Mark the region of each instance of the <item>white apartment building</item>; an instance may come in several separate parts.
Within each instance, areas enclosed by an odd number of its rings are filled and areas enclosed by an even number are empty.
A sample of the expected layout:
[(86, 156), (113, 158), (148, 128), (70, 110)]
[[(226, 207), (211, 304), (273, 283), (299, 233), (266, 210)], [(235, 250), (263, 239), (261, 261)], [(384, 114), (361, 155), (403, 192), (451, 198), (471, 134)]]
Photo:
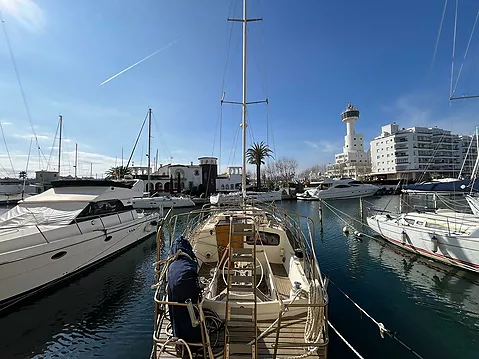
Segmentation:
[(452, 134), (451, 131), (437, 128), (415, 127), (399, 129), (398, 124), (394, 123), (382, 127), (380, 136), (373, 139), (370, 144), (371, 164), (371, 176), (384, 179), (412, 179), (449, 178), (466, 177), (471, 175), (477, 155), (476, 137)]
[(337, 178), (346, 177), (351, 178), (360, 179), (370, 172), (370, 165), (369, 154), (364, 149), (364, 136), (355, 132), (355, 123), (359, 118), (360, 111), (350, 103), (348, 103), (346, 110), (342, 112), (341, 117), (343, 122), (346, 123), (346, 134), (344, 141), (343, 152), (335, 155), (335, 164), (328, 164), (326, 174), (328, 177)]
[[(164, 192), (168, 192), (172, 190), (176, 191), (180, 191), (184, 189), (190, 189), (199, 186), (202, 182), (202, 170), (201, 166), (190, 163), (190, 165), (172, 164), (162, 165), (161, 163), (157, 169), (151, 171), (150, 180), (150, 191)], [(148, 166), (132, 166), (131, 171), (133, 176), (145, 180), (147, 179)], [(148, 191), (146, 181), (145, 183), (145, 192)]]
[(238, 191), (241, 187), (242, 177), (242, 167), (238, 166), (229, 166), (227, 174), (222, 174), (217, 176), (216, 181), (216, 187), (217, 191), (224, 192)]

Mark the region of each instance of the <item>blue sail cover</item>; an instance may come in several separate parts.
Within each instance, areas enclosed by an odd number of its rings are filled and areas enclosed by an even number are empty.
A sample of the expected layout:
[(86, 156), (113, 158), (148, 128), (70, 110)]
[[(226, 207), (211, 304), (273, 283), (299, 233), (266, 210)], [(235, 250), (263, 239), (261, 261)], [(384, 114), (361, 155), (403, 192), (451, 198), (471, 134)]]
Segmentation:
[(439, 193), (444, 192), (448, 192), (452, 193), (454, 192), (463, 193), (467, 193), (471, 191), (475, 192), (479, 191), (479, 180), (471, 181), (473, 180), (454, 180), (456, 181), (444, 182), (429, 182), (404, 186), (403, 190), (422, 192), (437, 192)]
[[(198, 267), (197, 260), (190, 243), (187, 239), (182, 236), (173, 241), (170, 251), (170, 256), (175, 254), (180, 250), (189, 256), (181, 255), (169, 265), (167, 280), (168, 280), (168, 301), (183, 303), (190, 298), (193, 304), (197, 304), (200, 299), (200, 290), (198, 280)], [(188, 342), (201, 342), (201, 337), (200, 326), (192, 327), (190, 316), (186, 307), (180, 306), (169, 305), (169, 312), (174, 336), (182, 339)], [(198, 312), (196, 316), (198, 320)]]

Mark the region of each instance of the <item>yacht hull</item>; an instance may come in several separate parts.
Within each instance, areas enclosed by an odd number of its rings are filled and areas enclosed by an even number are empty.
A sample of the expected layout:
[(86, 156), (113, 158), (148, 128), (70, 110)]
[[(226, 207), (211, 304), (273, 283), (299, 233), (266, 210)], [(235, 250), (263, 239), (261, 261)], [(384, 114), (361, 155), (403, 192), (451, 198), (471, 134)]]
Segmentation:
[[(0, 257), (0, 309), (4, 309), (50, 286), (66, 279), (77, 273), (90, 267), (114, 255), (154, 233), (156, 227), (151, 222), (159, 218), (154, 214), (134, 219), (130, 222), (108, 227), (104, 230), (94, 230), (87, 233), (84, 227), (88, 225), (95, 226), (90, 222), (82, 225), (83, 229), (83, 234), (78, 233), (80, 228), (75, 224), (43, 232), (43, 243), (23, 249), (3, 253)], [(45, 238), (54, 238), (60, 236), (64, 237), (46, 243)], [(32, 236), (41, 236), (42, 234), (33, 234)]]
[(195, 203), (189, 198), (167, 198), (157, 197), (155, 198), (137, 198), (132, 200), (133, 204), (133, 208), (142, 209), (148, 209), (169, 208), (177, 208), (194, 207)]
[(394, 218), (383, 215), (375, 215), (367, 218), (368, 226), (389, 242), (408, 251), (430, 258), (443, 263), (479, 273), (479, 240), (478, 236), (473, 234), (469, 236), (449, 234), (447, 231), (436, 231), (431, 228), (406, 225), (398, 223)]
[(343, 191), (339, 189), (331, 190), (332, 189), (320, 191), (316, 195), (318, 199), (328, 200), (326, 199), (351, 199), (363, 197), (368, 197), (373, 196), (377, 192), (378, 188), (363, 188), (359, 189), (355, 189), (353, 190), (347, 189)]
[[(267, 203), (274, 202), (282, 200), (282, 195), (280, 191), (272, 191), (270, 192), (247, 192), (247, 201), (257, 203)], [(233, 204), (238, 204), (241, 199), (241, 192), (224, 195), (225, 194), (219, 194), (210, 196), (210, 203), (214, 205)]]

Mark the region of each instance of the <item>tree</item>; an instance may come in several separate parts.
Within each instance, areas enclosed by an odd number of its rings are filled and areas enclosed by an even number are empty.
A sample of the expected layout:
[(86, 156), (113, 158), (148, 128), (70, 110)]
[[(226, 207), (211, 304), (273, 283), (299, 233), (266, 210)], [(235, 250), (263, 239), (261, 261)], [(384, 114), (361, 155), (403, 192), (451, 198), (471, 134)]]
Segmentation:
[(105, 173), (108, 179), (116, 177), (117, 178), (121, 178), (125, 176), (126, 175), (132, 175), (131, 168), (122, 166), (118, 166), (116, 167), (112, 167), (108, 169)]
[(265, 163), (264, 160), (267, 157), (273, 157), (272, 154), (273, 151), (270, 149), (268, 145), (262, 141), (259, 143), (255, 143), (247, 150), (246, 155), (248, 163), (256, 165), (256, 171), (257, 185), (256, 183), (257, 188), (261, 188), (261, 165)]
[(278, 179), (284, 185), (288, 185), (295, 177), (298, 166), (297, 161), (292, 158), (282, 158), (275, 162), (275, 166), (277, 174)]

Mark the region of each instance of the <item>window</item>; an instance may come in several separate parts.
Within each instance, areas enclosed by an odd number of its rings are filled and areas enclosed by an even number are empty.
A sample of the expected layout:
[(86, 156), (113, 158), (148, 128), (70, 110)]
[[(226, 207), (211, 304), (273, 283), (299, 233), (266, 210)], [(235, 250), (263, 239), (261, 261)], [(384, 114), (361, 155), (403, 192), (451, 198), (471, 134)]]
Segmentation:
[(221, 184), (221, 189), (223, 190), (225, 186), (223, 185), (225, 184)]
[(195, 170), (194, 173), (195, 176), (199, 176), (199, 170)]
[[(278, 246), (280, 242), (280, 237), (278, 234), (274, 233), (263, 232), (259, 232), (260, 240), (258, 240), (256, 244), (260, 244), (270, 246)], [(246, 241), (246, 243), (252, 245), (255, 238), (251, 236), (247, 236)]]
[(90, 203), (76, 218), (79, 221), (91, 219), (93, 217), (111, 214), (121, 212), (132, 208), (125, 207), (121, 201), (116, 199), (114, 200), (107, 200), (95, 202)]
[(230, 189), (229, 188), (229, 185), (227, 183), (226, 185), (226, 190)]

